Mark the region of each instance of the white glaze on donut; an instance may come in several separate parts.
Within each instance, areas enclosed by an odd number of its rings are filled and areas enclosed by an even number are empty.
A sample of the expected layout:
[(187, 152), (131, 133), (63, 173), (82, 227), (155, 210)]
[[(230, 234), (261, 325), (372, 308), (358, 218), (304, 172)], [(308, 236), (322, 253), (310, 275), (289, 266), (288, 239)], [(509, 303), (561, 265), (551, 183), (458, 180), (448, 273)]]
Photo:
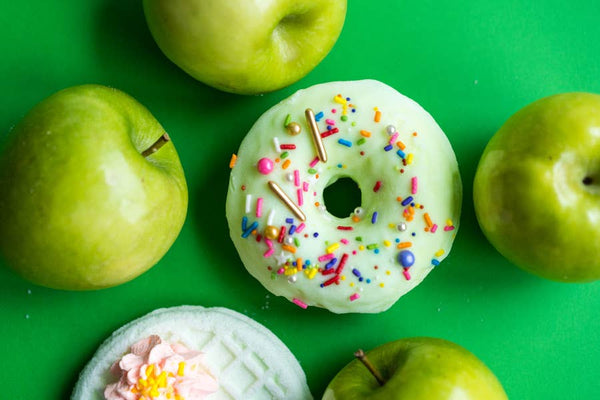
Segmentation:
[[(420, 283), (434, 266), (447, 256), (458, 228), (462, 191), (456, 158), (448, 140), (431, 116), (416, 103), (385, 84), (372, 80), (323, 83), (300, 91), (273, 107), (260, 117), (241, 144), (231, 175), (226, 206), (231, 238), (249, 272), (274, 294), (286, 297), (301, 307), (318, 306), (337, 313), (354, 312), (381, 312), (390, 307), (397, 299)], [(359, 213), (341, 219), (332, 215), (324, 207), (323, 190), (341, 177), (350, 177), (359, 185), (362, 198)], [(314, 109), (328, 159), (326, 163), (319, 162), (305, 115), (306, 108)], [(268, 181), (275, 181), (307, 218), (303, 221), (270, 189)], [(399, 252), (409, 250), (415, 261), (411, 267), (401, 266)], [(298, 123), (302, 129), (300, 134), (292, 134), (285, 126), (290, 121)], [(259, 163), (268, 168), (258, 168), (259, 160), (266, 158), (274, 162), (270, 172), (268, 162)], [(270, 240), (264, 235), (275, 230), (279, 235)], [(283, 226), (286, 234), (280, 235)]]

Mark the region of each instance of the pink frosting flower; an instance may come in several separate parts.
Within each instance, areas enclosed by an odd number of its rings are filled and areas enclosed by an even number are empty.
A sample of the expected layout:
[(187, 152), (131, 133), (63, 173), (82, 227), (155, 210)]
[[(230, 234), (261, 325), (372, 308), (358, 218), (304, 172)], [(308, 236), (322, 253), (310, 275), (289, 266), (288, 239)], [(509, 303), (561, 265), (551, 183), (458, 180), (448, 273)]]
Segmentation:
[(189, 400), (201, 400), (218, 389), (218, 384), (216, 380), (202, 363), (202, 353), (191, 350), (181, 344), (168, 344), (155, 334), (132, 345), (129, 353), (125, 355), (111, 366), (111, 372), (120, 380), (105, 387), (104, 396), (106, 400), (137, 400), (141, 399), (162, 400), (174, 399)]

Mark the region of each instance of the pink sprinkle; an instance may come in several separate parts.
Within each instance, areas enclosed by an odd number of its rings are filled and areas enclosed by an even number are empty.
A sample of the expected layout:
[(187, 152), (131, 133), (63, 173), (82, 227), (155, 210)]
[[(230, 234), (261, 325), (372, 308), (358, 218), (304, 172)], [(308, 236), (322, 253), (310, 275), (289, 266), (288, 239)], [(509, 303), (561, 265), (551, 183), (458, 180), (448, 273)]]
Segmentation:
[(415, 194), (417, 193), (418, 183), (417, 177), (416, 176), (411, 178), (411, 194)]
[(272, 248), (270, 248), (262, 255), (266, 258), (270, 257), (274, 253), (274, 249)]
[(374, 192), (378, 192), (380, 189), (382, 185), (381, 181), (377, 181), (373, 189)]
[(300, 300), (296, 298), (292, 299), (293, 303), (304, 309), (305, 309), (309, 306), (307, 304)]
[(294, 170), (294, 183), (296, 187), (300, 186), (299, 170)]
[(444, 229), (444, 231), (451, 231), (455, 229), (455, 227), (453, 226), (445, 226)]
[(437, 224), (433, 224), (430, 230), (432, 232), (430, 233), (435, 233), (437, 230), (438, 226)]
[(340, 242), (344, 244), (345, 245), (347, 245), (349, 242), (347, 239), (343, 238), (339, 240), (341, 241)]
[(352, 294), (349, 298), (351, 300), (349, 301), (354, 301), (360, 298), (360, 295), (357, 293)]
[(277, 272), (277, 274), (281, 275), (284, 274), (285, 270), (285, 268), (281, 267), (283, 268), (279, 268)]
[(304, 192), (308, 192), (309, 186), (308, 182), (304, 181), (303, 184), (303, 190)]
[(335, 121), (331, 119), (326, 119), (326, 124), (331, 125), (335, 125)]
[(262, 216), (263, 200), (263, 198), (259, 198), (257, 199), (256, 208), (256, 217), (258, 218)]
[(397, 131), (396, 133), (395, 133), (390, 137), (389, 144), (394, 144), (399, 135)]
[(320, 261), (321, 262), (330, 260), (334, 258), (334, 254), (333, 253), (329, 253), (318, 257), (318, 261)]
[(304, 228), (305, 228), (305, 224), (303, 223), (302, 223), (296, 228), (296, 232), (299, 233), (301, 233)]
[(265, 237), (265, 239), (264, 237), (265, 242), (269, 248), (270, 249), (274, 248), (273, 247), (273, 242), (269, 239)]
[(331, 111), (332, 113), (336, 113), (338, 111), (336, 109), (332, 109)]
[(298, 206), (302, 206), (303, 204), (303, 194), (302, 189), (297, 189), (297, 192)]
[(403, 274), (406, 279), (406, 280), (410, 280), (411, 278), (410, 274), (407, 268), (405, 268), (404, 267)]
[(311, 168), (315, 168), (313, 167), (319, 162), (319, 158), (318, 156), (314, 158), (309, 165)]

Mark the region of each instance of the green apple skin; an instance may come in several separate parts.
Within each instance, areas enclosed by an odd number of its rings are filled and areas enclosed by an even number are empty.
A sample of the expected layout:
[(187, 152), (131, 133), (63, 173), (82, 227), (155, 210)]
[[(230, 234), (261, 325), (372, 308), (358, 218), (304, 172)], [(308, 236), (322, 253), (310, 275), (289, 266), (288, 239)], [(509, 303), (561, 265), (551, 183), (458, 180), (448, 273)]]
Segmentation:
[(0, 250), (8, 264), (27, 279), (37, 284), (57, 289), (82, 290), (105, 288), (131, 280), (157, 263), (170, 247), (180, 232), (187, 212), (187, 188), (183, 170), (174, 146), (170, 141), (152, 155), (144, 157), (140, 154), (166, 132), (148, 110), (130, 96), (118, 90), (98, 85), (83, 85), (62, 90), (37, 104), (11, 132), (0, 154)]
[(446, 340), (427, 337), (403, 339), (387, 343), (366, 353), (367, 358), (381, 374), (386, 382), (382, 387), (362, 363), (356, 359), (345, 366), (334, 378), (326, 389), (323, 400), (484, 400), (507, 400), (507, 396), (501, 384), (487, 366), (465, 348)]
[(474, 202), (477, 218), (483, 232), (492, 245), (505, 257), (514, 264), (529, 272), (551, 280), (566, 282), (587, 282), (600, 279), (600, 170), (600, 95), (585, 93), (564, 93), (540, 99), (523, 108), (509, 118), (488, 143), (479, 162), (474, 181)]
[(294, 83), (310, 72), (329, 52), (340, 35), (346, 15), (347, 0), (144, 0), (143, 5), (148, 26), (158, 46), (167, 57), (191, 76), (198, 80), (223, 91), (241, 94), (258, 94), (273, 91)]

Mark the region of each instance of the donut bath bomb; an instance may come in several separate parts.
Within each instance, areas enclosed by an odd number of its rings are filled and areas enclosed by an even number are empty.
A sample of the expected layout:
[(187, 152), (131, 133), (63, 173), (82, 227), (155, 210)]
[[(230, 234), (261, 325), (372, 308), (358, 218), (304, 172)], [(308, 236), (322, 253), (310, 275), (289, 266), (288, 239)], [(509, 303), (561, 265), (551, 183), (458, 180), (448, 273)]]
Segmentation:
[(216, 307), (208, 308), (197, 306), (181, 306), (156, 310), (127, 324), (116, 331), (100, 347), (82, 372), (70, 400), (147, 400), (151, 399), (162, 400), (170, 399), (195, 400), (206, 398), (211, 400), (312, 399), (303, 370), (289, 349), (268, 329), (246, 316), (225, 308)]
[[(461, 181), (454, 152), (446, 136), (431, 116), (415, 102), (378, 80), (321, 83), (298, 92), (273, 107), (260, 117), (245, 138), (232, 161), (226, 208), (231, 238), (246, 269), (271, 292), (288, 299), (303, 308), (310, 306), (322, 307), (336, 313), (377, 313), (388, 309), (402, 296), (419, 284), (449, 253), (458, 228), (462, 193)], [(341, 178), (352, 179), (360, 190), (360, 202), (350, 215), (340, 217), (329, 213), (323, 190), (335, 190), (335, 183)]]

